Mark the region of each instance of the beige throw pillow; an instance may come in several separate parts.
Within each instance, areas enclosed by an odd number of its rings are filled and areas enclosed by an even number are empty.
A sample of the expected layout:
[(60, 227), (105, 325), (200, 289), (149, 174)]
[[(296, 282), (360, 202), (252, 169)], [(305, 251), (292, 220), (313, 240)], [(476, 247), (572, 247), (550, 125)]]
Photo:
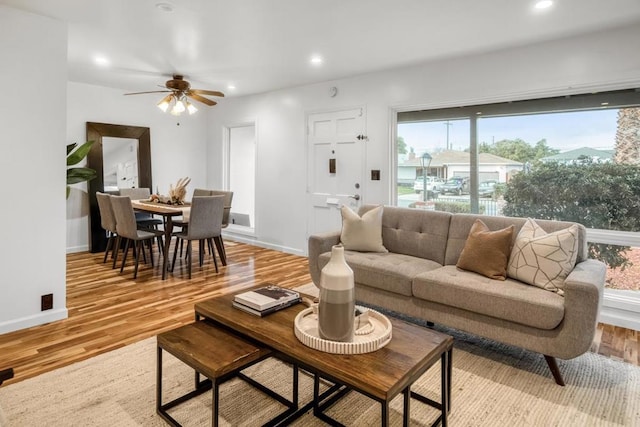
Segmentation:
[(478, 218), (474, 223), (470, 231), (456, 266), (462, 269), (472, 271), (483, 275), (492, 279), (501, 280), (506, 280), (506, 272), (509, 254), (510, 253), (514, 227), (513, 225), (503, 229), (492, 231)]
[(383, 207), (379, 206), (367, 212), (361, 217), (346, 206), (341, 206), (342, 224), (341, 241), (345, 249), (350, 250), (366, 252), (389, 252), (384, 246), (382, 239), (382, 219)]
[(563, 289), (564, 281), (575, 265), (578, 251), (578, 237), (579, 227), (575, 224), (568, 228), (551, 233), (546, 233), (533, 219), (528, 219), (517, 236), (511, 253), (507, 272), (508, 276), (526, 283), (563, 295)]

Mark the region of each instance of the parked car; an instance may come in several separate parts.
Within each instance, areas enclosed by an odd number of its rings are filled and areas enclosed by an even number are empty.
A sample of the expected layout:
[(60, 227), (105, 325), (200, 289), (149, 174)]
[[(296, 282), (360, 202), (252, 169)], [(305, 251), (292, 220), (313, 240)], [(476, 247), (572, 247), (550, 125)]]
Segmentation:
[(492, 197), (495, 191), (495, 187), (497, 183), (495, 180), (491, 180), (487, 181), (484, 181), (479, 184), (478, 195), (478, 197)]
[(444, 194), (450, 193), (458, 195), (467, 194), (469, 193), (469, 179), (466, 177), (452, 177), (445, 182), (442, 186), (441, 191)]
[[(441, 188), (445, 181), (440, 178), (432, 176), (426, 176), (427, 189), (437, 194), (441, 191)], [(414, 181), (414, 185), (413, 187), (417, 195), (423, 191), (424, 181), (424, 177), (419, 177)]]

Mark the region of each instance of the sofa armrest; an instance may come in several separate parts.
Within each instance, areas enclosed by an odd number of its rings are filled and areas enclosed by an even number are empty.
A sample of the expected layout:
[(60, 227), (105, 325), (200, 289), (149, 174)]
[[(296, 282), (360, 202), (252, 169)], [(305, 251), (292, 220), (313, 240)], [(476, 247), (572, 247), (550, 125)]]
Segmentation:
[(571, 358), (583, 353), (589, 349), (593, 340), (602, 303), (606, 271), (606, 265), (599, 260), (589, 259), (577, 264), (564, 282), (565, 310), (565, 325), (568, 329), (562, 344), (574, 354), (565, 356), (564, 358)]
[(310, 275), (315, 285), (319, 287), (320, 279), (320, 270), (318, 259), (321, 254), (326, 252), (331, 251), (331, 247), (340, 243), (340, 237), (341, 233), (338, 231), (336, 232), (331, 232), (313, 235), (309, 237), (308, 244), (308, 254)]

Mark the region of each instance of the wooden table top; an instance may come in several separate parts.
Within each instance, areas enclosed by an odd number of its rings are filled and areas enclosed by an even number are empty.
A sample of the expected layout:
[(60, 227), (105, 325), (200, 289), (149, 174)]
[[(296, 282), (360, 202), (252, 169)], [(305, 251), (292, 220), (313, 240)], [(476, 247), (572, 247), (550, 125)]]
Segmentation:
[(453, 347), (453, 338), (445, 334), (392, 318), (392, 340), (383, 348), (374, 352), (355, 355), (341, 355), (326, 353), (307, 347), (296, 338), (294, 332), (294, 319), (299, 312), (307, 307), (303, 304), (298, 304), (264, 317), (259, 317), (242, 311), (232, 306), (234, 295), (225, 295), (200, 302), (195, 305), (196, 314), (224, 325), (241, 334), (251, 338), (306, 365), (333, 377), (340, 382), (362, 391), (380, 400), (388, 401), (414, 382), (431, 366), (439, 360), (442, 354)]
[(211, 379), (219, 378), (252, 362), (262, 359), (272, 352), (268, 349), (257, 347), (217, 327), (213, 327), (205, 321), (200, 321), (172, 330), (157, 335), (157, 345), (189, 365), (195, 368), (201, 373)]
[(171, 205), (146, 201), (142, 200), (132, 200), (131, 203), (134, 209), (141, 211), (162, 215), (169, 216), (180, 216), (186, 211), (190, 210), (190, 204), (178, 205)]

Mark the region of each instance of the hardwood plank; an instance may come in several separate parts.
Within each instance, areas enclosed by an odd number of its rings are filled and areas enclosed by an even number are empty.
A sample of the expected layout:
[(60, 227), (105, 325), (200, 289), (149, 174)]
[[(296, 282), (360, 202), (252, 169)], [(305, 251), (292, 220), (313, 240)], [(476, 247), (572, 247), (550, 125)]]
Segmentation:
[[(142, 264), (137, 279), (133, 281), (130, 267), (121, 275), (118, 269), (111, 269), (111, 263), (102, 264), (103, 254), (79, 253), (67, 255), (67, 306), (70, 317), (61, 321), (0, 335), (0, 370), (14, 367), (14, 378), (6, 381), (5, 385), (31, 377), (104, 353), (192, 322), (194, 318), (193, 304), (211, 297), (239, 292), (256, 284), (271, 282), (290, 288), (311, 282), (307, 258), (231, 241), (224, 241), (229, 262), (227, 266), (219, 266), (220, 271), (217, 275), (211, 259), (207, 254), (202, 270), (194, 263), (192, 280), (186, 279), (186, 264), (183, 259), (165, 281), (161, 281), (161, 267)], [(639, 339), (636, 331), (600, 324), (591, 350), (640, 366), (638, 351)], [(157, 244), (153, 250), (157, 260)]]
[[(121, 275), (118, 269), (111, 269), (111, 263), (102, 264), (102, 254), (80, 253), (67, 255), (67, 306), (70, 317), (61, 321), (0, 335), (0, 369), (14, 367), (14, 379), (4, 382), (10, 384), (88, 358), (193, 322), (194, 318), (193, 304), (202, 300), (229, 293), (235, 293), (261, 282), (274, 282), (285, 287), (292, 287), (311, 282), (306, 258), (244, 244), (225, 242), (229, 266), (219, 266), (220, 271), (217, 275), (211, 258), (207, 255), (202, 270), (194, 263), (192, 281), (186, 278), (186, 262), (179, 262), (173, 275), (162, 281), (160, 267), (141, 264), (137, 279), (133, 281), (129, 265)], [(157, 245), (153, 252), (157, 258)]]

